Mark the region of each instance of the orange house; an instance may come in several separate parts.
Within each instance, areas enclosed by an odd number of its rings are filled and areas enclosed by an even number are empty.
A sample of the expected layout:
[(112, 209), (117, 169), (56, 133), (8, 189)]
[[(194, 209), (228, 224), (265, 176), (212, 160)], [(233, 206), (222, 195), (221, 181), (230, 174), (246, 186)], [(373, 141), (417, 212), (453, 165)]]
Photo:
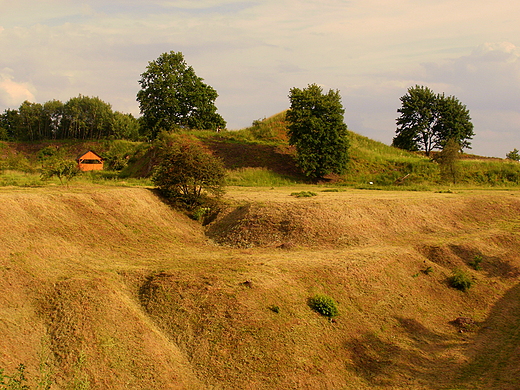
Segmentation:
[(89, 150), (78, 157), (76, 160), (78, 162), (78, 166), (81, 171), (102, 170), (104, 165), (103, 158), (93, 151)]

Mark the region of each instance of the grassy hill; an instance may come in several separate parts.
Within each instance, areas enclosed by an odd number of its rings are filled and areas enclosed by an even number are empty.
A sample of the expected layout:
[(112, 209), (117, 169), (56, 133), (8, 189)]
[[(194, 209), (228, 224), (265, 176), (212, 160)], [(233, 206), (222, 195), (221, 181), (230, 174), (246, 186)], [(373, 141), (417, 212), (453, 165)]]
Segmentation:
[[(67, 187), (0, 188), (1, 242), (0, 367), (10, 374), (23, 362), (31, 388), (76, 389), (375, 389), (515, 389), (520, 372), (517, 359), (520, 346), (519, 233), (520, 196), (515, 192), (469, 191), (460, 193), (394, 192), (352, 190), (337, 192), (318, 191), (312, 199), (290, 196), (295, 191), (310, 189), (306, 186), (267, 190), (244, 187), (230, 188), (226, 197), (227, 210), (206, 228), (165, 206), (150, 189), (81, 185)], [(331, 320), (311, 310), (307, 300), (319, 292), (336, 300), (340, 314)], [(463, 270), (475, 283), (466, 293), (450, 287), (448, 281), (455, 269)], [(473, 324), (453, 323), (459, 317), (472, 318)]]
[[(520, 186), (520, 164), (514, 161), (463, 154), (458, 163), (456, 183), (441, 180), (439, 164), (419, 153), (411, 153), (384, 144), (350, 131), (350, 159), (347, 171), (343, 176), (331, 175), (322, 183), (359, 188), (421, 190), (443, 190), (447, 188), (473, 188), (477, 187), (510, 188)], [(308, 183), (308, 179), (300, 172), (294, 161), (295, 150), (288, 143), (285, 116), (285, 111), (267, 118), (255, 121), (252, 126), (238, 131), (219, 132), (195, 131), (186, 132), (182, 136), (194, 138), (223, 160), (228, 171), (228, 181), (229, 185), (273, 187)], [(140, 143), (117, 140), (112, 140), (83, 142), (73, 141), (50, 141), (34, 143), (16, 143), (0, 142), (0, 172), (10, 171), (10, 175), (0, 175), (0, 185), (42, 185), (37, 173), (42, 164), (37, 158), (39, 153), (46, 148), (57, 150), (67, 159), (75, 159), (79, 153), (92, 149), (105, 158), (108, 167), (116, 171), (86, 175), (88, 180), (101, 181), (121, 178), (128, 179), (149, 176), (156, 159), (155, 145), (151, 143)], [(26, 177), (18, 177), (12, 172), (23, 172)]]

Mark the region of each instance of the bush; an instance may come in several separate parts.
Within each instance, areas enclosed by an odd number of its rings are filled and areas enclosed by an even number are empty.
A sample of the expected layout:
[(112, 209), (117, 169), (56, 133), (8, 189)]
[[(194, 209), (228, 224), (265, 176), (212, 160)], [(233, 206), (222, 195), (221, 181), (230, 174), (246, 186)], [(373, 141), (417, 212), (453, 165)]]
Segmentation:
[(461, 269), (458, 269), (454, 270), (452, 275), (449, 279), (449, 283), (451, 287), (455, 288), (461, 291), (466, 291), (470, 289), (473, 284), (473, 281), (471, 277)]
[(77, 165), (74, 161), (57, 158), (56, 159), (52, 159), (46, 162), (46, 166), (42, 169), (41, 178), (45, 180), (49, 179), (55, 176), (58, 178), (61, 184), (67, 183), (74, 177), (78, 175), (80, 171)]
[(313, 192), (309, 191), (303, 191), (299, 192), (295, 192), (291, 193), (291, 196), (294, 196), (299, 198), (304, 197), (310, 197), (317, 196), (317, 194)]
[(152, 180), (164, 196), (168, 199), (193, 209), (204, 204), (208, 194), (218, 198), (224, 191), (225, 169), (222, 161), (205, 150), (198, 144), (192, 141), (180, 139), (179, 141), (162, 147), (160, 161), (153, 173)]
[(309, 299), (309, 306), (315, 311), (327, 317), (332, 317), (337, 316), (339, 312), (337, 307), (337, 303), (330, 297), (326, 295), (322, 294), (316, 294), (315, 296)]

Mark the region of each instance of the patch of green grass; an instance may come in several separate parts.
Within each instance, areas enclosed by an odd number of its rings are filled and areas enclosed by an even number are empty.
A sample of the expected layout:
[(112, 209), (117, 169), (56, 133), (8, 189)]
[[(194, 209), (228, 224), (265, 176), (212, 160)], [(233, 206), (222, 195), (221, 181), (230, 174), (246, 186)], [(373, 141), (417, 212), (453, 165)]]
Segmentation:
[(291, 196), (296, 196), (294, 197), (301, 198), (312, 197), (317, 196), (317, 193), (310, 191), (301, 191), (299, 192), (295, 192), (291, 193)]
[(300, 183), (289, 177), (275, 173), (266, 168), (239, 168), (239, 169), (228, 171), (226, 178), (226, 184), (234, 186), (257, 187), (276, 187), (296, 185)]

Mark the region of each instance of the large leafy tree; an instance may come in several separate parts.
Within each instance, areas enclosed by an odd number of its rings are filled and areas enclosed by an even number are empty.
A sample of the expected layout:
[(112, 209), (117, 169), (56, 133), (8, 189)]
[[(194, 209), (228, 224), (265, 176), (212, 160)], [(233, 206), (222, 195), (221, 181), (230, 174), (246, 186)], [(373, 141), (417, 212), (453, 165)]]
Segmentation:
[(187, 65), (181, 52), (175, 52), (164, 53), (154, 61), (150, 62), (146, 70), (139, 81), (141, 88), (137, 96), (144, 122), (151, 133), (152, 138), (156, 137), (160, 130), (170, 130), (180, 126), (193, 129), (209, 129), (214, 130), (225, 127), (226, 123), (222, 117), (217, 113), (217, 109), (214, 103), (218, 95), (215, 89), (204, 83), (202, 78), (198, 77), (192, 67)]
[(289, 140), (290, 144), (296, 147), (298, 164), (306, 175), (314, 179), (322, 178), (326, 175), (332, 173), (341, 174), (346, 170), (349, 149), (348, 132), (343, 116), (344, 112), (339, 91), (330, 89), (328, 93), (323, 93), (323, 89), (314, 83), (303, 89), (291, 88), (289, 97), (291, 105), (287, 113)]
[(407, 94), (400, 98), (402, 104), (401, 108), (397, 110), (400, 115), (397, 119), (397, 125), (396, 136), (393, 140), (393, 145), (406, 150), (424, 150), (428, 156), (433, 149), (443, 149), (449, 139), (453, 139), (463, 148), (469, 148), (471, 139), (474, 135), (470, 115), (466, 107), (456, 97), (437, 94), (427, 87), (417, 85), (408, 89)]

